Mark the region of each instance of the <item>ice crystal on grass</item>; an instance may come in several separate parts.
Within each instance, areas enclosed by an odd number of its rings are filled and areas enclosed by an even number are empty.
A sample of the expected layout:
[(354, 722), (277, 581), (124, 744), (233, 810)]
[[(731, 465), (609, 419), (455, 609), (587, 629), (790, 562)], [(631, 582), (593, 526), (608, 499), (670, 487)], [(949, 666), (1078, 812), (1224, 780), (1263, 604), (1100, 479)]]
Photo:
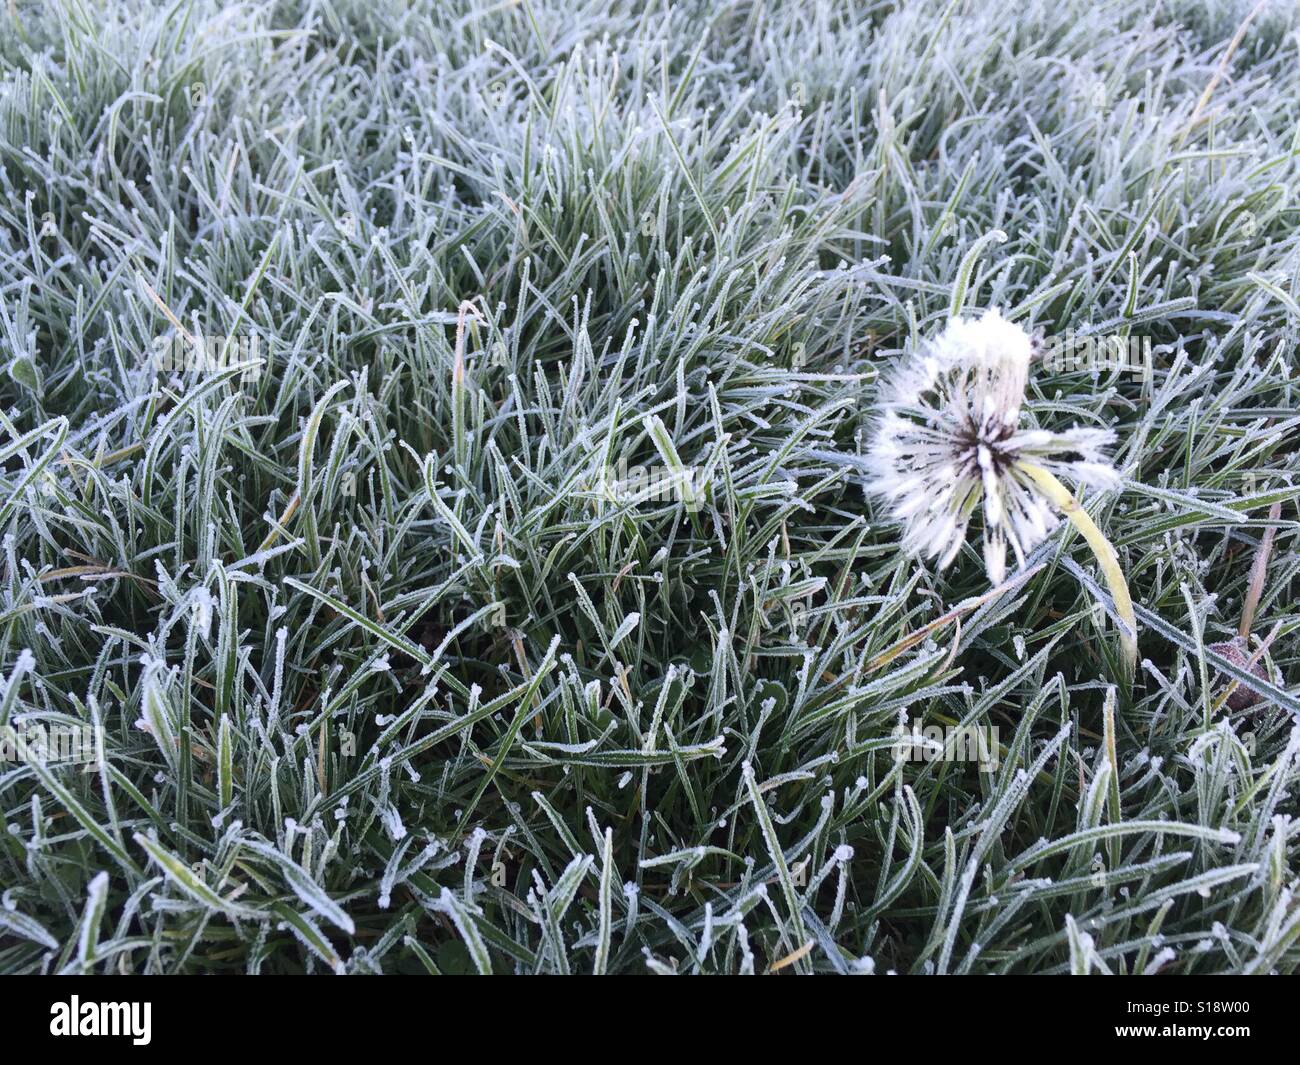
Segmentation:
[[(0, 13), (0, 860), (0, 972), (156, 973), (505, 972), (709, 973), (1288, 972), (1300, 966), (1300, 837), (1290, 821), (1300, 784), (1296, 406), (1294, 278), (1300, 243), (1294, 101), (1300, 91), (1300, 10), (1275, 2), (1252, 23), (1199, 109), (1235, 28), (1229, 4), (1024, 0), (1012, 25), (994, 4), (916, 2), (637, 5), (609, 0), (282, 2), (17, 0)], [(984, 526), (985, 467), (1008, 562), (1052, 521), (1008, 472), (1009, 440), (1026, 462), (1104, 462), (1103, 429), (1115, 429), (1125, 491), (1087, 499), (1129, 575), (1143, 625), (1143, 673), (1115, 689), (1102, 591), (1064, 536), (1056, 563), (993, 595), (977, 567), (918, 568), (854, 479), (872, 430), (889, 407), (927, 485), (960, 408), (971, 440), (951, 473), (950, 523), (908, 540), (945, 559), (962, 522)], [(1150, 335), (1149, 376), (1025, 363), (1021, 321), (1068, 333)], [(894, 725), (906, 719), (1001, 728), (1000, 764), (897, 762)], [(89, 764), (24, 757), (20, 730), (99, 728)], [(1218, 653), (1250, 588), (1260, 588), (1253, 633), (1268, 679)], [(932, 390), (898, 400), (876, 375), (892, 353), (934, 358)], [(602, 470), (688, 473), (694, 492), (603, 492)], [(219, 357), (159, 367), (157, 337), (235, 337)], [(983, 351), (981, 370), (953, 368), (923, 344), (957, 318), (950, 346)], [(1083, 452), (1044, 452), (1051, 427), (1090, 427)], [(1228, 678), (1260, 697), (1246, 717), (1218, 703)], [(1266, 527), (1277, 540), (1260, 582), (1250, 572)], [(229, 355), (246, 339), (262, 361), (250, 376)]]

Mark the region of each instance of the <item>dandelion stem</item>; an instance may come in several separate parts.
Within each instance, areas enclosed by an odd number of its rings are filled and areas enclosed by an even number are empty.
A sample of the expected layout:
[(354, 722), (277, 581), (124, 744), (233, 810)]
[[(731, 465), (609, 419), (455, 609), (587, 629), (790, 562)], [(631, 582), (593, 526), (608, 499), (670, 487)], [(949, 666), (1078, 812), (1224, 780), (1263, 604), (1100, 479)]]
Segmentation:
[(1120, 633), (1125, 667), (1130, 678), (1135, 674), (1137, 647), (1136, 639), (1137, 623), (1126, 579), (1113, 546), (1069, 490), (1048, 470), (1032, 463), (1020, 461), (1017, 468), (1030, 477), (1051, 503), (1071, 521), (1092, 548), (1107, 582), (1119, 617), (1129, 629)]

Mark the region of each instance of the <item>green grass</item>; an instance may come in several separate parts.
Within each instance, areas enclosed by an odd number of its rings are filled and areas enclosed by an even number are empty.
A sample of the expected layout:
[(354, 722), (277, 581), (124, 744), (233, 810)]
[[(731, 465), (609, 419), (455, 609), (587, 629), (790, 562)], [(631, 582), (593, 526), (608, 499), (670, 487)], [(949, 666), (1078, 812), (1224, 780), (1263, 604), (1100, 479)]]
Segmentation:
[[(102, 725), (94, 763), (0, 761), (0, 972), (107, 972), (1293, 972), (1299, 961), (1300, 613), (1296, 612), (1300, 378), (1300, 14), (1285, 0), (1267, 4), (1224, 58), (1249, 5), (1138, 0), (989, 3), (631, 2), (311, 0), (243, 4), (15, 0), (0, 20), (0, 635), (0, 726)], [(1041, 424), (1113, 426), (1124, 489), (1088, 505), (1126, 571), (1141, 624), (1138, 677), (1127, 685), (1092, 552), (1066, 527), (1037, 550), (1032, 574), (1001, 595), (956, 607), (989, 591), (975, 540), (942, 575), (898, 552), (897, 530), (863, 493), (858, 458), (881, 374), (960, 311), (996, 306), (1033, 329), (1152, 337), (1154, 373), (1034, 372), (1030, 412)], [(1272, 503), (1282, 503), (1254, 633), (1272, 638), (1253, 710), (1224, 713), (1216, 643), (1233, 635)], [(893, 758), (899, 719), (999, 728), (999, 766)], [(703, 504), (602, 492), (602, 470), (620, 465), (705, 470)], [(254, 370), (159, 370), (154, 354), (184, 330), (265, 360)]]

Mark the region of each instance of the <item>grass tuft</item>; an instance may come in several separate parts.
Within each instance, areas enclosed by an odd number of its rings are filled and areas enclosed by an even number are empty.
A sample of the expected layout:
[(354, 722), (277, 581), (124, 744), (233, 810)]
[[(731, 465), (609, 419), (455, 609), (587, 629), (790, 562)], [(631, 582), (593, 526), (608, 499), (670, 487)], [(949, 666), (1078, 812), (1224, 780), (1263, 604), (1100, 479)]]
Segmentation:
[[(264, 3), (15, 0), (0, 15), (0, 718), (10, 737), (84, 727), (98, 738), (82, 762), (13, 755), (0, 762), (0, 972), (1292, 972), (1300, 961), (1300, 617), (1294, 605), (1299, 558), (1300, 18), (1293, 3), (1210, 2), (1026, 0), (1015, 13), (972, 0), (639, 4), (613, 0), (286, 0)], [(1087, 545), (1066, 525), (994, 596), (972, 547), (941, 575), (899, 553), (896, 528), (863, 495), (859, 459), (880, 375), (958, 312), (993, 306), (1047, 335), (1150, 337), (1152, 369), (1035, 368), (1028, 400), (1039, 424), (1113, 427), (1124, 488), (1093, 508), (1133, 592), (1144, 657), (1128, 684), (1108, 596)], [(986, 758), (897, 759), (899, 724), (999, 730)], [(1210, 648), (1237, 635), (1260, 540), (1274, 538), (1253, 614), (1258, 673)], [(1223, 708), (1229, 679), (1263, 697), (1243, 713)]]

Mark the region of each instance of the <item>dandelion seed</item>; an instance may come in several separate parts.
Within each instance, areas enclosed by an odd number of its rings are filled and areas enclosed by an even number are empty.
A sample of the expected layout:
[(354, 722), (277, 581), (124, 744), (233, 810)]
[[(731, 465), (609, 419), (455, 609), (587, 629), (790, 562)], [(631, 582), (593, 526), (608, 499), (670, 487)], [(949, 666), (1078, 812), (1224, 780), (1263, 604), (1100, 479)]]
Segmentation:
[[(1022, 428), (1020, 422), (1033, 343), (1026, 332), (991, 308), (978, 319), (954, 319), (925, 351), (887, 385), (881, 399), (882, 412), (867, 460), (867, 491), (888, 503), (892, 517), (901, 523), (903, 549), (922, 557), (937, 558), (941, 570), (952, 563), (963, 544), (976, 509), (982, 509), (983, 556), (987, 572), (994, 585), (1005, 580), (1008, 546), (1022, 567), (1029, 552), (1057, 526), (1060, 513), (1070, 518), (1098, 555), (1122, 620), (1136, 633), (1128, 591), (1112, 547), (1058, 478), (1064, 477), (1086, 487), (1108, 491), (1121, 482), (1104, 453), (1115, 437), (1109, 430), (1077, 426), (1062, 432)], [(1126, 657), (1134, 636), (1125, 633)]]

